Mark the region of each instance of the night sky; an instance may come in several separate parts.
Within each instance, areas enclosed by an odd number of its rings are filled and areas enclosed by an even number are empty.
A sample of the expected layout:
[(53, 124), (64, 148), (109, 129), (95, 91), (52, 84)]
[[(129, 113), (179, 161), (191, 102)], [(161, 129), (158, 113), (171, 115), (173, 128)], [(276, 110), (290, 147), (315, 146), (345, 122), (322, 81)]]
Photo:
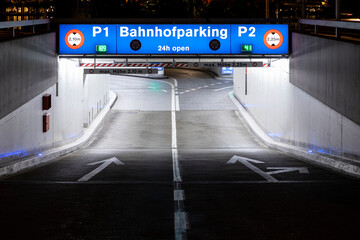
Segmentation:
[[(6, 14), (5, 9), (10, 6), (25, 7), (29, 8), (36, 7), (41, 7), (46, 9), (54, 5), (56, 9), (55, 18), (265, 18), (265, 0), (146, 0), (83, 0), (45, 0), (41, 2), (18, 0), (0, 0), (0, 16), (4, 17)], [(270, 0), (270, 18), (301, 18), (301, 0)], [(306, 6), (306, 18), (331, 19), (335, 18), (335, 0), (305, 0)], [(349, 13), (354, 15), (342, 15), (348, 17), (360, 17), (360, 1), (346, 0), (341, 0), (341, 5), (342, 13)], [(321, 6), (319, 10), (313, 11), (314, 6)], [(41, 13), (36, 16), (40, 17)]]

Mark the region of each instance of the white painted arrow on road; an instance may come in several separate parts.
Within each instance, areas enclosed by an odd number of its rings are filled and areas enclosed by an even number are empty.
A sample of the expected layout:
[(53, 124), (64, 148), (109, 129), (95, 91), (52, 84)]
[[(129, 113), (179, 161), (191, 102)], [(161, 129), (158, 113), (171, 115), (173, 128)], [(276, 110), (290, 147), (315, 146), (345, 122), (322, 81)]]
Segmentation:
[(236, 164), (234, 163), (239, 162), (241, 163), (261, 176), (267, 180), (271, 182), (277, 182), (278, 180), (273, 177), (255, 166), (249, 162), (261, 164), (265, 162), (238, 156), (234, 155), (227, 163), (228, 164)]
[(234, 163), (239, 162), (241, 163), (270, 182), (277, 182), (279, 181), (270, 175), (272, 175), (289, 172), (297, 171), (301, 174), (309, 174), (308, 168), (304, 167), (267, 167), (268, 170), (274, 170), (276, 171), (265, 172), (258, 168), (252, 164), (251, 163), (261, 164), (265, 162), (257, 160), (252, 159), (238, 156), (234, 155), (227, 163), (228, 164), (236, 164)]
[(239, 162), (243, 163), (246, 162), (261, 163), (265, 163), (263, 162), (258, 160), (242, 157), (234, 155), (227, 163), (228, 164), (236, 164), (234, 163)]
[(295, 171), (299, 171), (300, 174), (309, 174), (309, 172), (307, 168), (305, 167), (267, 167), (267, 169), (272, 170), (276, 170), (278, 171), (266, 172), (267, 174), (272, 175), (282, 173), (290, 172)]
[(78, 180), (80, 182), (84, 182), (89, 180), (107, 167), (112, 163), (114, 163), (117, 165), (124, 165), (124, 163), (119, 160), (115, 157), (110, 158), (92, 163), (86, 164), (89, 165), (94, 165), (101, 164), (100, 166), (91, 172), (87, 174)]

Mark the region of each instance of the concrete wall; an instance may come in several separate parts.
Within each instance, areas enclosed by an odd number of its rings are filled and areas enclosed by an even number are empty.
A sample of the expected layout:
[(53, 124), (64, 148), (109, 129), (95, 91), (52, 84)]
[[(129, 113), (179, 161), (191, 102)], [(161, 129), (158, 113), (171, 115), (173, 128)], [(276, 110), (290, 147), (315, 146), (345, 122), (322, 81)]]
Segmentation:
[(295, 86), (289, 82), (289, 61), (285, 59), (272, 62), (272, 67), (256, 68), (248, 68), (247, 79), (248, 79), (247, 90), (247, 95), (245, 95), (245, 72), (244, 68), (235, 68), (234, 73), (234, 94), (246, 108), (256, 121), (270, 137), (277, 141), (283, 142), (306, 148), (310, 150), (347, 157), (359, 158), (360, 154), (360, 126)]
[[(108, 101), (109, 91), (109, 76), (103, 75), (97, 75), (89, 77), (83, 75), (83, 69), (79, 67), (78, 61), (69, 59), (59, 59), (58, 65), (59, 69), (58, 79), (58, 83), (51, 86), (11, 113), (0, 119), (0, 159), (3, 160), (15, 158), (39, 152), (47, 148), (68, 143), (75, 140), (80, 137), (86, 126), (88, 126)], [(45, 94), (51, 94), (52, 100), (52, 108), (47, 111), (42, 111), (42, 96)], [(50, 130), (44, 134), (42, 130), (42, 116), (46, 113), (50, 113)], [(95, 115), (90, 120), (83, 114), (90, 111)]]
[(83, 129), (83, 116), (82, 116), (84, 101), (84, 83), (82, 70), (79, 66), (79, 62), (77, 60), (59, 59), (59, 72), (58, 76), (59, 80), (58, 85), (58, 93), (56, 97), (54, 93), (54, 107), (56, 111), (54, 118), (57, 120), (54, 125), (55, 131), (54, 142), (59, 142), (65, 139), (70, 139), (79, 136)]
[(56, 33), (48, 33), (46, 34), (38, 35), (29, 37), (0, 43), (0, 115), (0, 119), (21, 106), (36, 96), (56, 83), (57, 79), (57, 67), (56, 44)]
[[(36, 149), (51, 144), (54, 140), (54, 106), (48, 111), (42, 111), (42, 94), (51, 94), (53, 97), (56, 90), (54, 85), (52, 86), (19, 108), (9, 114), (0, 120), (0, 158), (2, 162), (5, 157), (11, 158), (18, 156), (26, 156)], [(43, 133), (42, 128), (42, 117), (44, 113), (50, 113), (50, 131), (46, 133)]]
[(108, 95), (109, 87), (110, 75), (86, 75), (84, 85), (84, 101), (83, 118), (83, 122), (84, 128), (91, 124), (91, 122), (95, 119), (97, 115), (104, 107), (104, 106), (108, 101)]
[(358, 44), (345, 42), (305, 35), (297, 33), (292, 33), (292, 46), (290, 82), (306, 92), (331, 108), (345, 116), (360, 125), (360, 45)]

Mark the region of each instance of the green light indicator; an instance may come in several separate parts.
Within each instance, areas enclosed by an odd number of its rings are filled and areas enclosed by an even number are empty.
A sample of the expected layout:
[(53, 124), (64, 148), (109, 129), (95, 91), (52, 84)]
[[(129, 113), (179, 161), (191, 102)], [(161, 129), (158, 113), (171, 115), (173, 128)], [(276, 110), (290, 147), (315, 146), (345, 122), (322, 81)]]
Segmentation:
[(246, 44), (241, 46), (241, 51), (244, 52), (252, 52), (253, 48), (252, 50), (252, 45), (250, 44)]
[(107, 45), (96, 45), (96, 52), (99, 53), (106, 53), (107, 51)]

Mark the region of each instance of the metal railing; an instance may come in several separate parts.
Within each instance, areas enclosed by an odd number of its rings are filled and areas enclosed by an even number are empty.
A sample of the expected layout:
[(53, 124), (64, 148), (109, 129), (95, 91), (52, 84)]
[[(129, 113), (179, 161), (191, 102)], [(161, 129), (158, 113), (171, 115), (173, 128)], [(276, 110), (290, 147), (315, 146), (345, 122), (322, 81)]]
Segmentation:
[(345, 36), (350, 33), (351, 33), (355, 36), (349, 36), (351, 37), (360, 38), (360, 34), (359, 36), (360, 30), (360, 22), (343, 21), (325, 20), (300, 19), (299, 18), (300, 30), (300, 31), (304, 31), (304, 26), (309, 25), (313, 26), (313, 30), (315, 35), (319, 35), (319, 27), (324, 27), (329, 28), (334, 30), (334, 34), (336, 38), (342, 38), (340, 37)]
[(0, 22), (0, 29), (12, 29), (12, 37), (15, 38), (16, 36), (16, 29), (19, 27), (24, 27), (31, 26), (32, 28), (32, 34), (35, 34), (36, 32), (35, 26), (40, 25), (47, 25), (47, 31), (50, 31), (50, 19), (40, 19), (36, 20), (32, 20), (16, 21), (12, 21)]

